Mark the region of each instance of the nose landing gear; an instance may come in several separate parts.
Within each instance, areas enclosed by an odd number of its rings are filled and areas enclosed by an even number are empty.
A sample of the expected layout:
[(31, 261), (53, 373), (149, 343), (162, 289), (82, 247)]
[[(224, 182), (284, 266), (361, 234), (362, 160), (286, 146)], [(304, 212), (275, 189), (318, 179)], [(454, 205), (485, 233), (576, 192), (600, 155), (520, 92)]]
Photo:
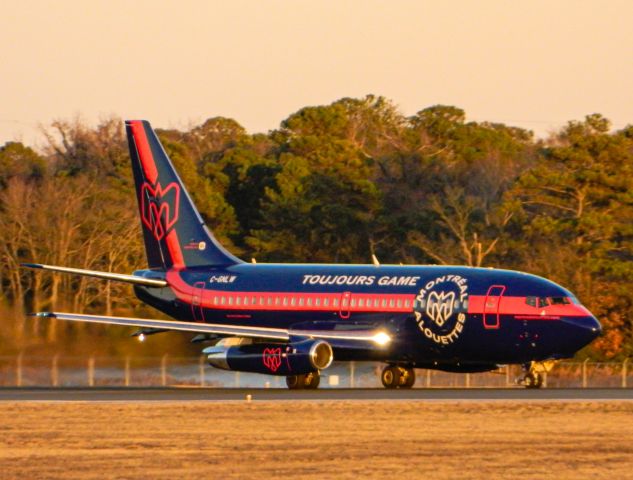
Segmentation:
[(523, 369), (524, 373), (523, 377), (518, 380), (518, 383), (526, 388), (541, 388), (544, 383), (545, 374), (553, 368), (555, 361), (551, 360), (540, 362), (534, 361), (528, 364), (523, 364)]
[(541, 388), (543, 384), (543, 376), (538, 372), (533, 372), (529, 371), (523, 376), (522, 383), (525, 387), (529, 389), (536, 388)]
[(388, 365), (383, 370), (381, 376), (381, 380), (384, 387), (388, 389), (403, 388), (412, 388), (415, 382), (415, 372), (413, 368), (409, 367), (402, 367), (394, 365)]

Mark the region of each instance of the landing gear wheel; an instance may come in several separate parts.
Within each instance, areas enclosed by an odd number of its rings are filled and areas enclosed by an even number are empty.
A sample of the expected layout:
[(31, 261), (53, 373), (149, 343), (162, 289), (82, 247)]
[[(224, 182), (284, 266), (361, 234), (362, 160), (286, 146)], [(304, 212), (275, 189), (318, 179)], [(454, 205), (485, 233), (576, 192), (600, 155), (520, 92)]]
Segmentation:
[(384, 387), (390, 389), (394, 389), (401, 385), (400, 384), (402, 373), (400, 368), (396, 366), (388, 366), (383, 369), (381, 376), (381, 379)]
[(401, 373), (400, 388), (411, 389), (415, 383), (416, 378), (415, 375), (415, 370), (412, 368), (402, 368)]
[(524, 377), (523, 384), (526, 388), (530, 389), (534, 389), (541, 388), (543, 382), (543, 378), (541, 374), (537, 372), (527, 372)]
[(309, 389), (317, 389), (320, 383), (320, 374), (317, 370), (316, 372), (312, 372), (305, 375), (304, 384), (304, 388)]
[(303, 375), (292, 375), (286, 377), (286, 381), (287, 387), (291, 390), (295, 390), (304, 388), (305, 380), (305, 376)]
[(319, 387), (320, 381), (320, 373), (317, 371), (306, 374), (286, 376), (286, 383), (289, 389), (293, 390), (304, 389), (315, 389)]

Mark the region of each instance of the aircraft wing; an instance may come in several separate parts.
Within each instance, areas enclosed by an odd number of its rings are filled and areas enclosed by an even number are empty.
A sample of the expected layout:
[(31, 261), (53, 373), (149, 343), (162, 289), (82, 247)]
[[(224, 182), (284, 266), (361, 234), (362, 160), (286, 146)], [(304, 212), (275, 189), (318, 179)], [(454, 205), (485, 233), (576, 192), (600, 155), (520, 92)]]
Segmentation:
[(382, 347), (392, 341), (388, 333), (376, 328), (364, 330), (340, 330), (284, 329), (267, 327), (221, 324), (186, 322), (167, 320), (143, 319), (136, 318), (92, 315), (55, 312), (41, 312), (32, 315), (45, 318), (53, 318), (61, 320), (137, 327), (198, 333), (217, 334), (221, 335), (282, 340), (288, 341), (292, 338), (317, 338), (327, 340), (343, 340), (369, 342)]

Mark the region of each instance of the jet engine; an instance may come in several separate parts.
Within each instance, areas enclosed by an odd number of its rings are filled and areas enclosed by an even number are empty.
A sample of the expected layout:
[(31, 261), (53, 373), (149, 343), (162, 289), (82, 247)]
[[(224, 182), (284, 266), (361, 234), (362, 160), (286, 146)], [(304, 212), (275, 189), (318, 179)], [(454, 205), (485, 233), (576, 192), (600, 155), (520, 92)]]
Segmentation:
[(219, 369), (285, 376), (301, 375), (325, 369), (333, 362), (333, 348), (325, 340), (311, 339), (286, 344), (274, 343), (254, 343), (249, 339), (240, 338), (224, 339), (214, 346), (204, 349), (203, 353), (207, 355), (209, 364)]

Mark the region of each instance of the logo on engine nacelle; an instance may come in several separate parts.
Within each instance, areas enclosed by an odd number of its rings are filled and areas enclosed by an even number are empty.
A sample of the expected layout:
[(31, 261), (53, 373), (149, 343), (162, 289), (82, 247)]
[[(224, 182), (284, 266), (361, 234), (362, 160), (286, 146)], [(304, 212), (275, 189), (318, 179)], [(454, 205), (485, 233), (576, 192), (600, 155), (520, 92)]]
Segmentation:
[(282, 361), (282, 348), (265, 348), (262, 355), (262, 359), (264, 366), (272, 372), (276, 372), (280, 368)]

